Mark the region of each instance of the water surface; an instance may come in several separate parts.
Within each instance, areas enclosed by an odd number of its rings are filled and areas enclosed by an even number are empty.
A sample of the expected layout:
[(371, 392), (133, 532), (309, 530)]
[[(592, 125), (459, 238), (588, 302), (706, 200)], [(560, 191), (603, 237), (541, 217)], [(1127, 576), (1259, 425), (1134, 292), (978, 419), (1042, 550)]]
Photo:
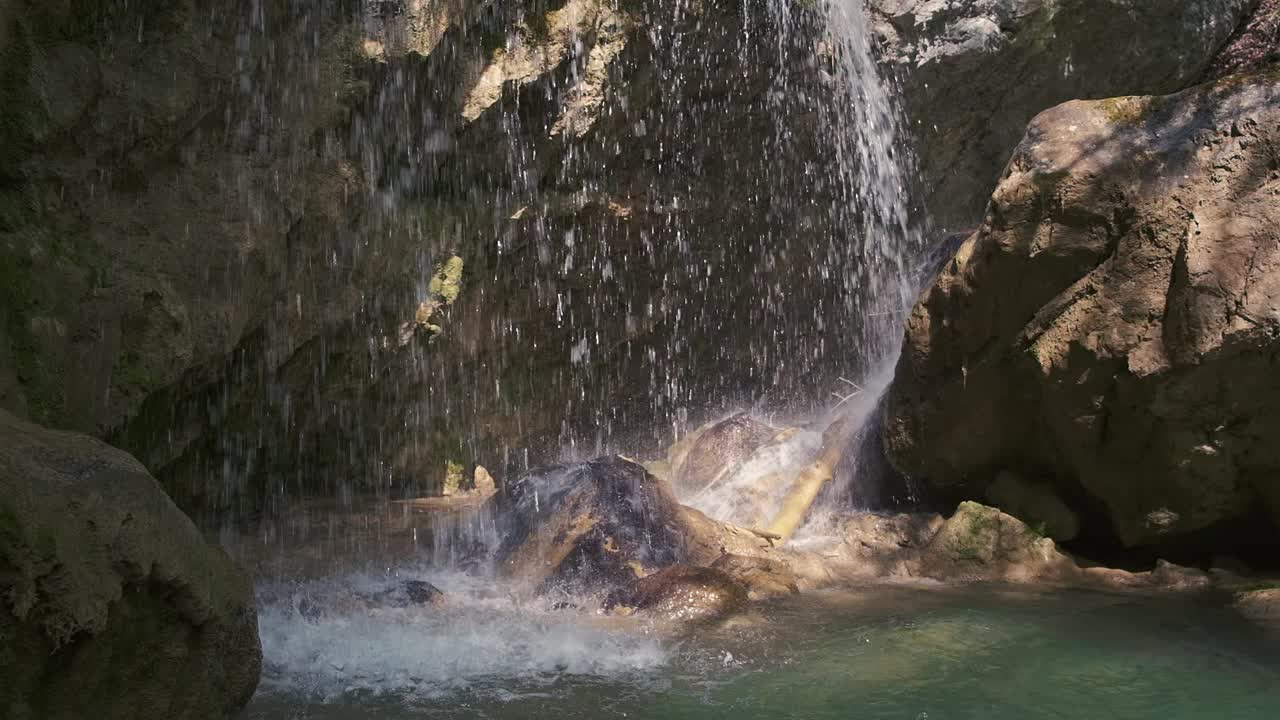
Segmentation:
[(279, 586), (264, 594), (262, 624), (266, 662), (263, 685), (247, 714), (256, 720), (382, 718), (804, 718), (903, 718), (907, 720), (977, 718), (1275, 719), (1280, 716), (1280, 636), (1201, 599), (1072, 592), (1039, 592), (993, 587), (958, 590), (912, 587), (871, 588), (860, 592), (812, 593), (766, 608), (723, 626), (676, 634), (635, 620), (617, 621), (538, 603), (522, 605), (492, 587), (458, 575), (434, 576), (435, 582), (456, 595), (450, 605), (426, 610), (340, 613), (307, 621), (295, 610), (298, 593), (316, 595), (383, 579), (367, 575), (303, 586)]

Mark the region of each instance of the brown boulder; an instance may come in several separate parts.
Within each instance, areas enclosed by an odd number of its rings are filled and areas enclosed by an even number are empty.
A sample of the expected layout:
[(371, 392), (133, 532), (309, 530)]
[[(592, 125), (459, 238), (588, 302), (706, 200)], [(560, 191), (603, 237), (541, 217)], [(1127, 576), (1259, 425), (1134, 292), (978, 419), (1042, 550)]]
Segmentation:
[(1280, 587), (1265, 587), (1238, 592), (1235, 597), (1233, 603), (1234, 607), (1247, 617), (1270, 623), (1280, 623)]
[(1044, 112), (1031, 124), (991, 201), (985, 223), (965, 243), (921, 298), (907, 324), (904, 348), (886, 404), (885, 445), (894, 466), (947, 497), (981, 497), (999, 468), (1045, 479), (1080, 513), (1101, 505), (1107, 517), (1083, 516), (1108, 529), (1125, 546), (1157, 545), (1199, 532), (1202, 538), (1258, 517), (1264, 507), (1280, 522), (1280, 409), (1273, 400), (1280, 395), (1280, 155), (1280, 87), (1272, 76), (1236, 77), (1171, 96), (1068, 103)]
[(1253, 0), (947, 0), (870, 0), (867, 5), (876, 34), (880, 37), (882, 62), (900, 79), (903, 110), (916, 134), (914, 146), (932, 218), (939, 226), (952, 230), (971, 226), (982, 216), (983, 206), (1027, 123), (1040, 111), (1071, 99), (1175, 92), (1198, 80), (1248, 11)]
[(507, 534), (497, 552), (498, 570), (543, 592), (555, 588), (570, 592), (590, 592), (610, 588), (667, 567), (688, 561), (690, 539), (696, 534), (668, 487), (640, 465), (615, 456), (531, 472), (510, 485), (500, 499), (499, 512)]
[(748, 601), (748, 591), (724, 571), (712, 568), (677, 565), (638, 579), (612, 592), (605, 600), (604, 607), (607, 611), (625, 614), (640, 614), (662, 620), (686, 622), (706, 621), (720, 619), (742, 608)]
[(748, 596), (751, 600), (760, 600), (791, 595), (799, 593), (798, 579), (788, 564), (778, 559), (758, 556), (747, 556), (725, 553), (712, 564), (711, 568), (725, 573), (746, 588)]

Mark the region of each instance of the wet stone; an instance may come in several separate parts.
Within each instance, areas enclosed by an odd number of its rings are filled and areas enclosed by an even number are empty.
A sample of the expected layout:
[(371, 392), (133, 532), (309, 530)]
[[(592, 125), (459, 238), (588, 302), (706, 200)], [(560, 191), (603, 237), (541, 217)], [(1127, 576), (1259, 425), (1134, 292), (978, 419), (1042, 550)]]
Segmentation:
[(656, 570), (686, 561), (688, 537), (694, 537), (685, 512), (666, 485), (639, 465), (619, 457), (605, 457), (586, 462), (534, 471), (518, 479), (500, 497), (499, 516), (505, 535), (496, 555), (498, 570), (506, 576), (526, 582), (544, 594), (553, 590), (575, 594), (606, 591)]
[(662, 620), (684, 622), (708, 621), (721, 619), (741, 609), (748, 601), (748, 591), (730, 575), (719, 569), (681, 565), (668, 568), (634, 581), (612, 592), (606, 599), (603, 606), (606, 612), (618, 614), (634, 614)]
[(745, 462), (753, 452), (770, 440), (777, 433), (775, 429), (745, 413), (738, 413), (708, 427), (692, 445), (676, 473), (675, 480), (677, 488), (685, 496), (704, 491), (710, 486), (722, 480)]

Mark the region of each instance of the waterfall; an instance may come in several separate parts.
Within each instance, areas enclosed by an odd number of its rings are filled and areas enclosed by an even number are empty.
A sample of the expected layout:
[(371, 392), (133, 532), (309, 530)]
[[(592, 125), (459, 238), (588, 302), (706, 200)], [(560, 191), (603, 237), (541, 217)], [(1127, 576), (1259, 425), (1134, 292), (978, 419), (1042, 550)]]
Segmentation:
[[(875, 455), (878, 451), (875, 422), (879, 400), (891, 379), (900, 346), (902, 324), (917, 291), (917, 265), (924, 249), (924, 218), (912, 207), (914, 160), (890, 79), (880, 75), (868, 13), (861, 0), (826, 0), (814, 8), (783, 0), (770, 1), (782, 71), (775, 77), (770, 107), (777, 126), (773, 153), (780, 163), (795, 150), (788, 139), (803, 133), (807, 117), (816, 117), (816, 141), (830, 156), (822, 183), (833, 190), (824, 198), (827, 217), (821, 280), (841, 298), (831, 322), (843, 326), (844, 345), (817, 344), (803, 349), (832, 357), (827, 360), (844, 371), (814, 419), (819, 429), (839, 417), (849, 417), (855, 429), (849, 455)], [(814, 457), (822, 438), (811, 431), (760, 451), (713, 490), (685, 499), (709, 514), (746, 525), (758, 524), (779, 506), (788, 489), (770, 478), (792, 477)], [(882, 486), (875, 457), (855, 457), (851, 471), (837, 473), (837, 482), (823, 492), (809, 525), (822, 529), (828, 511), (851, 505), (875, 506), (886, 502), (892, 491)], [(788, 211), (813, 200), (795, 192), (796, 177), (782, 173), (773, 180), (773, 202)], [(824, 97), (809, 97), (808, 77), (787, 70), (799, 64), (817, 75)], [(795, 48), (809, 48), (797, 58)]]
[[(845, 290), (847, 319), (861, 324), (858, 349), (871, 382), (896, 360), (903, 318), (915, 296), (914, 269), (924, 245), (921, 217), (910, 205), (915, 163), (889, 79), (882, 76), (877, 66), (870, 22), (864, 0), (821, 0), (818, 12), (823, 13), (824, 27), (814, 46), (815, 67), (830, 93), (819, 113), (819, 138), (833, 154), (839, 200), (829, 211), (840, 220), (832, 225), (842, 229), (835, 242), (848, 244), (845, 252), (835, 252), (841, 263), (836, 269)], [(786, 0), (771, 0), (771, 7), (785, 39), (796, 30), (791, 17), (796, 3)], [(786, 115), (787, 103), (779, 103), (780, 122), (784, 127), (794, 120)], [(786, 94), (785, 80), (780, 90)]]

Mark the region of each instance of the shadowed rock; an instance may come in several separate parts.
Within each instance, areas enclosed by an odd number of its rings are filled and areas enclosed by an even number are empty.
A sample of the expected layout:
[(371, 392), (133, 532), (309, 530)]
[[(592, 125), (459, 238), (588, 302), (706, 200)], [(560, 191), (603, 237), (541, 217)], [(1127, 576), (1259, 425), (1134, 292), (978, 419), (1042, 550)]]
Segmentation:
[(214, 718), (233, 714), (249, 700), (258, 682), (261, 656), (251, 584), (222, 551), (210, 546), (133, 456), (79, 434), (55, 432), (22, 422), (0, 410), (0, 640), (0, 716), (14, 720), (173, 718)]
[(624, 614), (638, 614), (662, 620), (688, 622), (720, 619), (742, 608), (748, 601), (748, 591), (729, 575), (719, 569), (678, 565), (633, 581), (611, 593), (603, 603), (606, 611)]
[(445, 594), (429, 582), (417, 580), (409, 580), (401, 583), (373, 595), (370, 599), (372, 603), (388, 607), (401, 608), (429, 604), (433, 605), (445, 602)]

